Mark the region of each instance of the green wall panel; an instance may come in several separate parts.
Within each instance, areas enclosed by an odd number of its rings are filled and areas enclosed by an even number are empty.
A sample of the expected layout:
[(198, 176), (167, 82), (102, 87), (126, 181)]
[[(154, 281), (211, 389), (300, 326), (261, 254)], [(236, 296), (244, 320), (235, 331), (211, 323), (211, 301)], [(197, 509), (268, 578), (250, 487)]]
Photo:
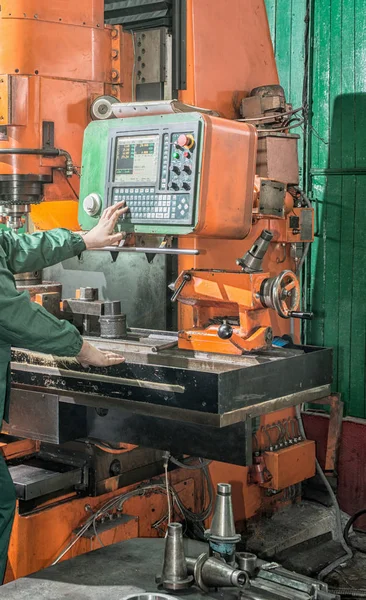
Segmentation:
[[(364, 0), (313, 0), (311, 4), (310, 88), (311, 126), (307, 142), (307, 154), (305, 158), (306, 175), (305, 180), (316, 209), (316, 237), (310, 253), (307, 278), (309, 302), (316, 316), (307, 332), (307, 340), (312, 343), (334, 347), (334, 390), (341, 392), (349, 415), (366, 418), (365, 370), (366, 356), (366, 304), (365, 300), (366, 280), (365, 254), (366, 196), (366, 14)], [(281, 82), (291, 102), (295, 105), (301, 104), (301, 84), (304, 66), (303, 34), (307, 0), (294, 0), (287, 2), (280, 0), (267, 0), (267, 9)]]

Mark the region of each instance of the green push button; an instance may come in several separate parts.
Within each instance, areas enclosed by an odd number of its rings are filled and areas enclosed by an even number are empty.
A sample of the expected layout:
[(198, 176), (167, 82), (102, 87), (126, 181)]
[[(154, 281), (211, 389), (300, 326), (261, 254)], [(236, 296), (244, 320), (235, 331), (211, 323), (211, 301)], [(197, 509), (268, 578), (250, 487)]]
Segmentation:
[(179, 159), (180, 157), (180, 153), (178, 152), (174, 152), (173, 154), (173, 158), (175, 159)]

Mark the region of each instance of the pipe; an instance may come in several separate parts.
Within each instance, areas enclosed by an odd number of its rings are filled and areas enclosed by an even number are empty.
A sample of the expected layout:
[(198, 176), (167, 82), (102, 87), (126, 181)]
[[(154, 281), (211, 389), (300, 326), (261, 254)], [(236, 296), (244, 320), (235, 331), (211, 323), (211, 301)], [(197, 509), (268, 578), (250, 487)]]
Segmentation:
[(125, 252), (139, 253), (152, 254), (175, 255), (186, 255), (195, 256), (201, 254), (200, 250), (190, 249), (166, 248), (142, 247), (120, 247), (108, 246), (108, 247), (92, 249), (85, 251), (107, 251), (112, 253), (116, 252), (120, 253)]

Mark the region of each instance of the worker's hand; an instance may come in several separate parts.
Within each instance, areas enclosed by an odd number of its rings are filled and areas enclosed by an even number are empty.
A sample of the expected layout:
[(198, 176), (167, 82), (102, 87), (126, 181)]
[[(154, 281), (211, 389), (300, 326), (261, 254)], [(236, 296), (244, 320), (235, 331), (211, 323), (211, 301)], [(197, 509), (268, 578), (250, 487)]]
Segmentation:
[(79, 354), (76, 358), (81, 365), (86, 366), (106, 367), (115, 365), (123, 363), (125, 361), (124, 357), (113, 352), (106, 351), (102, 351), (98, 349), (86, 341), (84, 340), (82, 348)]
[(115, 228), (120, 217), (129, 211), (128, 207), (126, 207), (125, 202), (120, 202), (106, 209), (103, 213), (97, 225), (90, 231), (83, 235), (83, 238), (87, 249), (95, 249), (102, 248), (106, 246), (117, 245), (121, 240), (123, 236), (123, 233), (115, 233)]

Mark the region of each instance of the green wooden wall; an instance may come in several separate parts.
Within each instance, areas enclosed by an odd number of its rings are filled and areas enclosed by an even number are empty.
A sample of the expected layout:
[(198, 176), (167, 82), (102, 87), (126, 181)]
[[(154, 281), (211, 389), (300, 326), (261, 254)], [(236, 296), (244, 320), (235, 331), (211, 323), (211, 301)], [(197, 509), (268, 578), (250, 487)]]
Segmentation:
[[(340, 391), (346, 403), (348, 415), (366, 417), (365, 371), (366, 357), (366, 264), (366, 104), (366, 13), (364, 0), (313, 0), (310, 4), (311, 26), (310, 62), (309, 67), (311, 111), (311, 127), (308, 135), (305, 162), (304, 182), (316, 208), (316, 238), (311, 250), (306, 281), (309, 303), (315, 312), (315, 319), (307, 330), (307, 342), (334, 347), (334, 390)], [(267, 8), (281, 82), (291, 102), (300, 106), (304, 63), (304, 51), (303, 40), (306, 0), (266, 0)]]

